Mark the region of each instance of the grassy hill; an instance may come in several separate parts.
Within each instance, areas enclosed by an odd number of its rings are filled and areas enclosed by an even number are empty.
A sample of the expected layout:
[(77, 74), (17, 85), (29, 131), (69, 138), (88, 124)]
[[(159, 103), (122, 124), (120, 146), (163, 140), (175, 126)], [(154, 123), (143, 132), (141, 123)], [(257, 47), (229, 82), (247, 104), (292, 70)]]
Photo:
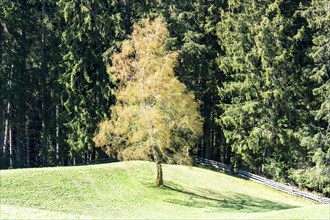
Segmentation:
[(1, 186), (0, 191), (0, 219), (52, 218), (77, 219), (117, 218), (180, 219), (186, 218), (193, 219), (272, 219), (296, 218), (301, 219), (330, 219), (330, 206), (313, 204), (304, 200), (276, 191), (253, 182), (212, 171), (199, 168), (173, 165), (164, 165), (164, 178), (166, 186), (160, 188), (154, 187), (155, 168), (152, 162), (131, 161), (89, 166), (30, 169), (6, 170), (0, 171)]

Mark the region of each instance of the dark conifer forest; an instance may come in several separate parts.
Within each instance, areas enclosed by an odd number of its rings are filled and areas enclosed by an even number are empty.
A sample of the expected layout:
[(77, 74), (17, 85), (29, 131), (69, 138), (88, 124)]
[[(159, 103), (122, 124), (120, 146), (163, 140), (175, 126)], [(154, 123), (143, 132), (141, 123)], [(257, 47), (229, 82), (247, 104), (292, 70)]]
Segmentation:
[(99, 130), (98, 125), (111, 117), (111, 108), (116, 104), (116, 90), (119, 85), (111, 73), (112, 55), (121, 51), (123, 42), (131, 36), (134, 25), (147, 18), (153, 20), (161, 16), (170, 32), (166, 42), (167, 49), (178, 53), (175, 74), (188, 90), (194, 93), (203, 121), (203, 134), (191, 155), (219, 161), (235, 168), (248, 171), (330, 196), (330, 2), (326, 0), (152, 0), (144, 1), (118, 0), (0, 0), (0, 169), (73, 165), (107, 157), (102, 148), (96, 147), (93, 139)]

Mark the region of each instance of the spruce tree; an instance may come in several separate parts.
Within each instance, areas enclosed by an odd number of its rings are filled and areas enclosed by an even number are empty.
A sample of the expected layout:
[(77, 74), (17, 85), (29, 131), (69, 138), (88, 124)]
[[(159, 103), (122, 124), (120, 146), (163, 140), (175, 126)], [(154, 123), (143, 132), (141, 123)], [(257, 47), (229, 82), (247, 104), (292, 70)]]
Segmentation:
[(221, 99), (220, 106), (224, 113), (220, 116), (219, 121), (223, 128), (227, 142), (232, 148), (236, 155), (236, 164), (242, 159), (245, 165), (256, 172), (264, 173), (277, 178), (285, 178), (291, 162), (301, 156), (295, 147), (298, 141), (296, 134), (306, 118), (306, 108), (303, 103), (305, 91), (300, 76), (301, 66), (299, 62), (303, 63), (304, 54), (300, 54), (299, 47), (302, 43), (298, 36), (303, 25), (295, 15), (299, 5), (293, 2), (286, 2), (279, 0), (271, 2), (245, 1), (241, 2), (233, 1), (228, 1), (228, 7), (221, 11), (221, 20), (217, 26), (218, 40), (223, 51), (218, 58), (220, 68), (226, 75), (226, 79), (219, 91)]
[(66, 137), (66, 141), (70, 148), (70, 153), (73, 160), (84, 160), (95, 158), (95, 150), (92, 140), (96, 127), (97, 122), (104, 118), (108, 115), (108, 109), (112, 103), (111, 94), (111, 84), (106, 69), (106, 65), (103, 54), (110, 54), (117, 49), (119, 40), (125, 36), (125, 32), (122, 28), (123, 24), (119, 11), (121, 2), (111, 0), (103, 1), (88, 1), (76, 0), (72, 1), (60, 0), (58, 4), (60, 14), (63, 23), (61, 41), (62, 60), (60, 64), (62, 72), (59, 79), (60, 84), (65, 88), (61, 96), (66, 110), (63, 112)]
[(330, 195), (330, 106), (330, 80), (329, 76), (330, 68), (329, 60), (330, 54), (330, 43), (329, 39), (330, 33), (330, 8), (329, 1), (318, 0), (316, 1), (312, 0), (310, 5), (301, 5), (302, 9), (300, 13), (305, 17), (308, 23), (308, 27), (305, 31), (311, 38), (312, 44), (307, 52), (311, 60), (311, 64), (307, 66), (304, 74), (308, 83), (307, 87), (311, 95), (308, 101), (308, 109), (311, 116), (301, 133), (301, 144), (307, 152), (304, 163), (299, 163), (290, 170), (290, 177), (300, 185), (311, 189), (320, 191), (327, 195)]
[(179, 63), (176, 67), (176, 71), (180, 80), (191, 90), (195, 93), (196, 97), (201, 101), (201, 113), (204, 119), (203, 137), (200, 142), (197, 155), (218, 160), (229, 163), (230, 158), (230, 154), (228, 155), (228, 148), (222, 143), (223, 139), (223, 135), (220, 127), (214, 120), (219, 116), (220, 110), (215, 106), (219, 101), (219, 97), (217, 94), (217, 86), (221, 84), (222, 75), (217, 66), (216, 59), (218, 53), (220, 49), (217, 42), (216, 25), (220, 19), (219, 11), (223, 3), (220, 1), (208, 1), (200, 0), (192, 2), (190, 1), (175, 1), (171, 0), (164, 1), (162, 6), (158, 6), (169, 25), (169, 30), (172, 38), (167, 41), (172, 50), (177, 50), (181, 52), (178, 58)]

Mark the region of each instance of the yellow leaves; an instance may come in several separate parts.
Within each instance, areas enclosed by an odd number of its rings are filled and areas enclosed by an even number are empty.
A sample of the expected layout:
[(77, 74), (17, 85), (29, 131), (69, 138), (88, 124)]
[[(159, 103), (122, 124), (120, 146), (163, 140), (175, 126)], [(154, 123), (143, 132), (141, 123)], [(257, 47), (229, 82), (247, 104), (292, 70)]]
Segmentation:
[(94, 136), (93, 140), (97, 147), (98, 146), (107, 146), (108, 144), (108, 136), (111, 132), (113, 129), (112, 125), (111, 125), (110, 121), (104, 121), (99, 124), (99, 130), (97, 134), (97, 135)]
[(112, 66), (108, 68), (108, 73), (111, 74), (115, 81), (116, 80), (120, 80), (122, 81), (126, 79), (127, 80), (131, 74), (131, 68), (133, 61), (131, 57), (134, 52), (133, 46), (132, 45), (130, 41), (124, 41), (122, 48), (123, 48), (122, 52), (120, 53), (116, 53), (112, 55)]
[(161, 51), (164, 50), (165, 45), (164, 42), (167, 37), (168, 37), (169, 33), (169, 32), (164, 24), (164, 22), (162, 18), (156, 18), (156, 19), (152, 21), (148, 19), (143, 20), (143, 26), (135, 24), (131, 39), (134, 41), (134, 46), (136, 50), (139, 55), (146, 55), (150, 53), (156, 53)]
[(107, 123), (101, 123), (99, 133), (94, 139), (96, 144), (110, 146), (110, 148), (117, 150), (118, 156), (123, 159), (150, 159), (152, 152), (152, 148), (157, 147), (167, 161), (172, 161), (174, 154), (181, 155), (180, 158), (186, 160), (190, 148), (202, 133), (202, 118), (198, 110), (199, 107), (192, 92), (186, 92), (187, 89), (185, 85), (179, 82), (174, 73), (174, 68), (177, 62), (178, 53), (167, 51), (165, 45), (165, 40), (168, 35), (168, 31), (162, 19), (158, 18), (153, 21), (148, 20), (144, 20), (142, 25), (135, 25), (131, 38), (123, 43), (121, 52), (113, 54), (112, 59), (112, 66), (107, 70), (120, 85), (116, 92), (116, 104), (111, 110), (112, 113), (111, 118)]

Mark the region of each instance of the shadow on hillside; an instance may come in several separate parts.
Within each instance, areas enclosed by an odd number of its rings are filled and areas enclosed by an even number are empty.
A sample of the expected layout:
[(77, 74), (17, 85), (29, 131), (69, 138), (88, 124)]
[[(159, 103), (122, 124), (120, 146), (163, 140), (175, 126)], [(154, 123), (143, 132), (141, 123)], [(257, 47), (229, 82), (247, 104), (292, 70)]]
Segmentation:
[(238, 193), (233, 193), (232, 196), (228, 197), (222, 195), (217, 192), (209, 191), (211, 190), (200, 189), (200, 194), (183, 189), (179, 186), (172, 183), (163, 187), (172, 191), (186, 195), (185, 198), (179, 199), (168, 199), (164, 201), (167, 202), (184, 206), (199, 208), (210, 207), (215, 209), (214, 211), (221, 209), (235, 210), (237, 212), (265, 212), (270, 211), (288, 209), (295, 208), (298, 206), (293, 206), (288, 204), (276, 202), (247, 195)]

